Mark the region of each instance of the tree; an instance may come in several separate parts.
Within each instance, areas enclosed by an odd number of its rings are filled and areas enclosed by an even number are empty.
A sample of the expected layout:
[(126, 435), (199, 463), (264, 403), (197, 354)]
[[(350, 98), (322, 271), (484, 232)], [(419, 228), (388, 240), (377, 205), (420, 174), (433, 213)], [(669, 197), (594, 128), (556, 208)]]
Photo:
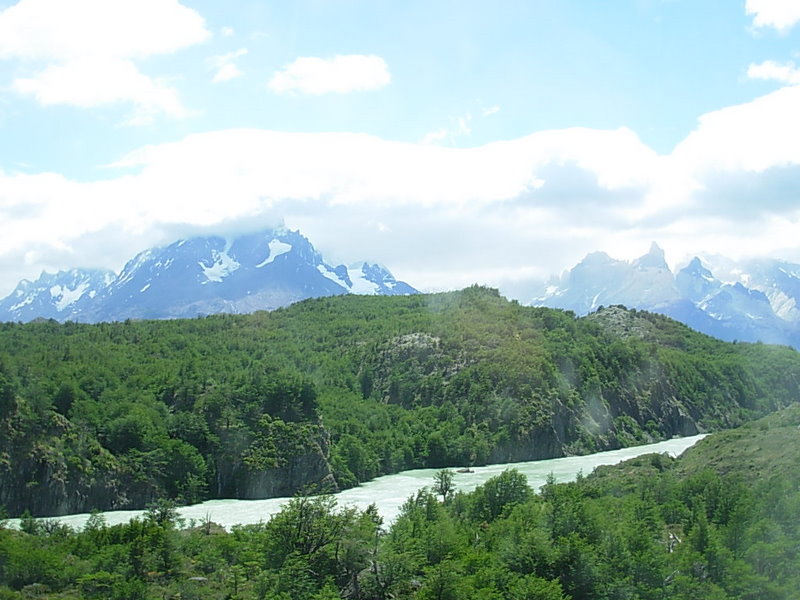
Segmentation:
[(331, 496), (319, 496), (315, 497), (298, 497), (291, 499), (282, 510), (270, 520), (265, 529), (268, 534), (266, 540), (272, 553), (271, 559), (274, 566), (281, 566), (286, 558), (293, 553), (302, 556), (312, 556), (339, 541), (346, 526), (352, 521), (354, 513), (350, 510), (336, 511), (336, 500)]
[(442, 495), (442, 501), (446, 502), (451, 495), (455, 492), (454, 475), (453, 471), (448, 469), (443, 469), (434, 474), (434, 482), (433, 491), (438, 495)]
[(506, 508), (525, 502), (532, 496), (532, 490), (527, 484), (527, 477), (515, 469), (507, 469), (499, 475), (488, 480), (484, 485), (477, 488), (474, 495), (473, 518), (490, 522), (494, 520), (502, 514)]
[(16, 411), (17, 407), (16, 395), (14, 387), (5, 375), (0, 371), (0, 420), (3, 420), (7, 418)]

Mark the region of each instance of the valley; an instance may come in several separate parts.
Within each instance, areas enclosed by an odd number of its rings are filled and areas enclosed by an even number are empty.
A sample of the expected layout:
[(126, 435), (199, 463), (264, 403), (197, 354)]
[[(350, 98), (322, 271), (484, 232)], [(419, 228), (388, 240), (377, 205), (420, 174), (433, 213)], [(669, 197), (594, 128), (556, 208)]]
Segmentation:
[[(561, 600), (584, 598), (712, 598), (723, 600), (746, 598), (790, 599), (797, 590), (800, 562), (796, 551), (800, 476), (797, 460), (800, 409), (795, 405), (737, 429), (709, 435), (678, 458), (654, 452), (577, 477), (573, 483), (557, 483), (549, 476), (536, 494), (523, 474), (511, 468), (489, 478), (470, 492), (437, 489), (436, 481), (405, 499), (394, 522), (385, 523), (374, 507), (356, 508), (339, 505), (331, 496), (295, 497), (267, 521), (224, 530), (207, 517), (184, 523), (170, 504), (155, 503), (140, 518), (111, 526), (99, 515), (92, 515), (79, 532), (54, 521), (23, 519), (19, 531), (0, 526), (0, 595), (12, 600), (36, 594), (58, 599), (187, 597), (192, 598), (307, 598), (311, 599), (474, 598)], [(743, 440), (747, 440), (747, 461), (734, 459)], [(768, 464), (770, 470), (752, 470)]]
[(496, 290), (474, 286), (454, 293), (402, 296), (341, 296), (308, 300), (278, 311), (177, 320), (89, 324), (45, 322), (0, 325), (0, 454), (0, 503), (12, 515), (50, 516), (100, 510), (141, 509), (160, 498), (188, 504), (214, 498), (256, 499), (346, 489), (380, 475), (411, 469), (516, 462), (595, 452), (733, 427), (790, 404), (800, 392), (800, 357), (791, 348), (719, 342), (659, 315), (612, 306), (582, 319), (560, 310), (524, 307), (499, 295)]

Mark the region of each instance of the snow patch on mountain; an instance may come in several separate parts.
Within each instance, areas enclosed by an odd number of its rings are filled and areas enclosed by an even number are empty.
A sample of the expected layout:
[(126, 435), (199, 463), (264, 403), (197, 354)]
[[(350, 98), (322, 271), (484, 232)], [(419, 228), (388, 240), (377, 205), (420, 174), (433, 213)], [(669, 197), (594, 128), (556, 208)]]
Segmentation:
[(358, 268), (348, 268), (348, 275), (352, 284), (350, 288), (351, 292), (357, 294), (374, 295), (379, 293), (380, 288), (379, 284), (367, 278), (362, 266)]
[(31, 304), (34, 300), (36, 296), (30, 295), (25, 297), (22, 301), (13, 305), (9, 309), (9, 311), (16, 311), (25, 306)]
[(318, 272), (328, 279), (347, 290), (351, 289), (350, 288), (347, 283), (343, 281), (335, 271), (323, 263), (316, 266)]
[(114, 287), (120, 287), (129, 281), (132, 280), (140, 268), (148, 262), (155, 253), (157, 249), (151, 249), (142, 252), (135, 256), (133, 260), (127, 263), (117, 279), (114, 283)]
[(780, 289), (773, 288), (765, 292), (775, 313), (781, 318), (788, 321), (797, 321), (800, 317), (798, 311), (797, 302), (795, 298), (790, 297)]
[(73, 289), (70, 289), (62, 285), (54, 285), (49, 289), (51, 296), (55, 302), (55, 306), (58, 311), (62, 311), (81, 298), (89, 286), (89, 282), (85, 281)]
[(207, 280), (200, 282), (204, 284), (211, 282), (222, 282), (224, 278), (228, 276), (239, 268), (240, 264), (226, 253), (225, 249), (222, 251), (212, 250), (213, 263), (209, 266), (202, 261), (197, 262)]
[(591, 301), (590, 307), (590, 311), (595, 309), (599, 306), (598, 301), (598, 299), (603, 292), (598, 292), (598, 293), (594, 295)]
[(38, 317), (65, 320), (74, 318), (76, 313), (101, 290), (106, 288), (116, 275), (109, 271), (73, 269), (68, 271), (61, 271), (55, 274), (43, 272), (36, 281), (22, 280), (14, 291), (7, 297), (0, 301), (0, 320), (13, 321), (28, 321)]
[(281, 241), (277, 239), (273, 239), (268, 243), (269, 254), (267, 258), (255, 266), (255, 268), (261, 268), (271, 263), (279, 256), (287, 253), (292, 250), (292, 245)]

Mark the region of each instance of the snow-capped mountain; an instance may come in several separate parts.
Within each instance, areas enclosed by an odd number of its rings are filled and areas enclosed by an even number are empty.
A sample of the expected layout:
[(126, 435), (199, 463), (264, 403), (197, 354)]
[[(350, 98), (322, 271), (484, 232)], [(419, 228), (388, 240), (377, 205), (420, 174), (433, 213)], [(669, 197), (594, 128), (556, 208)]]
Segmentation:
[(534, 299), (532, 304), (567, 309), (584, 315), (603, 305), (622, 304), (629, 307), (661, 313), (683, 322), (697, 330), (726, 340), (755, 341), (790, 345), (800, 348), (800, 266), (772, 259), (756, 259), (738, 263), (722, 257), (695, 257), (674, 275), (664, 260), (664, 252), (654, 243), (647, 254), (634, 261), (615, 260), (604, 253), (592, 253), (572, 269), (550, 281), (542, 295)]
[(72, 320), (106, 288), (117, 276), (111, 271), (79, 269), (72, 269), (52, 274), (45, 272), (35, 281), (22, 280), (11, 294), (0, 301), (0, 321), (28, 321), (39, 318), (62, 320)]
[(617, 260), (602, 252), (590, 253), (577, 265), (557, 280), (552, 280), (543, 296), (534, 300), (534, 304), (568, 309), (583, 315), (601, 306), (620, 304), (633, 307), (646, 306), (655, 306), (677, 300), (679, 295), (674, 278), (665, 260), (663, 251), (654, 243), (647, 254), (632, 262)]
[(792, 322), (800, 322), (800, 265), (789, 263), (785, 261), (766, 259), (752, 259), (741, 263), (737, 263), (726, 258), (714, 255), (702, 256), (704, 261), (719, 279), (731, 283), (740, 283), (746, 287), (761, 291), (766, 295), (775, 314), (785, 320)]
[(129, 261), (118, 276), (113, 273), (74, 270), (53, 275), (45, 273), (34, 283), (23, 281), (11, 295), (0, 303), (0, 320), (27, 321), (39, 317), (88, 322), (120, 320), (131, 318), (178, 318), (220, 313), (245, 313), (257, 310), (271, 310), (307, 298), (351, 293), (389, 295), (418, 293), (410, 285), (397, 281), (385, 267), (363, 263), (350, 267), (329, 265), (306, 238), (296, 231), (281, 228), (232, 238), (197, 237), (179, 241), (164, 247), (146, 250)]

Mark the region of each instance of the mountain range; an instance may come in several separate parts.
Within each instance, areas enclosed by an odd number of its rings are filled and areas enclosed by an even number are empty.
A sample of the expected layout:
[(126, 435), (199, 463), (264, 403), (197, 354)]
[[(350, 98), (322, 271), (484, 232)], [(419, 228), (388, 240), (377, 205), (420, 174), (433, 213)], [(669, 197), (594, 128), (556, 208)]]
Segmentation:
[[(211, 236), (193, 237), (141, 252), (126, 264), (121, 272), (77, 268), (52, 274), (45, 272), (35, 281), (22, 280), (11, 294), (0, 301), (0, 321), (29, 321), (40, 318), (62, 321), (92, 322), (144, 319), (184, 318), (221, 313), (244, 313), (279, 308), (307, 298), (345, 294), (393, 295), (418, 293), (410, 284), (396, 280), (387, 268), (365, 262), (349, 266), (329, 264), (301, 232), (281, 227), (234, 237)], [(647, 253), (632, 261), (615, 259), (604, 252), (592, 252), (571, 269), (550, 279), (532, 301), (532, 305), (570, 310), (581, 316), (604, 306), (618, 305), (660, 313), (722, 340), (772, 343), (800, 347), (800, 265), (774, 259), (733, 260), (713, 255), (696, 256), (674, 273), (667, 264), (663, 250), (654, 242)]]
[(567, 309), (584, 316), (600, 307), (618, 304), (667, 315), (699, 331), (727, 341), (759, 342), (789, 345), (800, 349), (800, 265), (773, 259), (754, 259), (737, 262), (718, 256), (695, 257), (687, 264), (673, 273), (667, 264), (663, 250), (654, 242), (648, 253), (633, 261), (617, 260), (602, 252), (592, 252), (573, 268), (548, 282), (541, 294), (532, 301), (531, 305)]
[(143, 251), (128, 262), (119, 274), (109, 271), (76, 268), (52, 274), (45, 272), (35, 281), (22, 280), (10, 295), (0, 301), (0, 321), (29, 321), (39, 318), (88, 322), (192, 317), (218, 313), (244, 313), (278, 308), (308, 298), (352, 293), (378, 295), (414, 294), (418, 291), (404, 282), (396, 280), (389, 270), (379, 265), (363, 262), (350, 267), (329, 265), (303, 234), (284, 228), (277, 228), (231, 238), (215, 236), (184, 239), (166, 246)]

